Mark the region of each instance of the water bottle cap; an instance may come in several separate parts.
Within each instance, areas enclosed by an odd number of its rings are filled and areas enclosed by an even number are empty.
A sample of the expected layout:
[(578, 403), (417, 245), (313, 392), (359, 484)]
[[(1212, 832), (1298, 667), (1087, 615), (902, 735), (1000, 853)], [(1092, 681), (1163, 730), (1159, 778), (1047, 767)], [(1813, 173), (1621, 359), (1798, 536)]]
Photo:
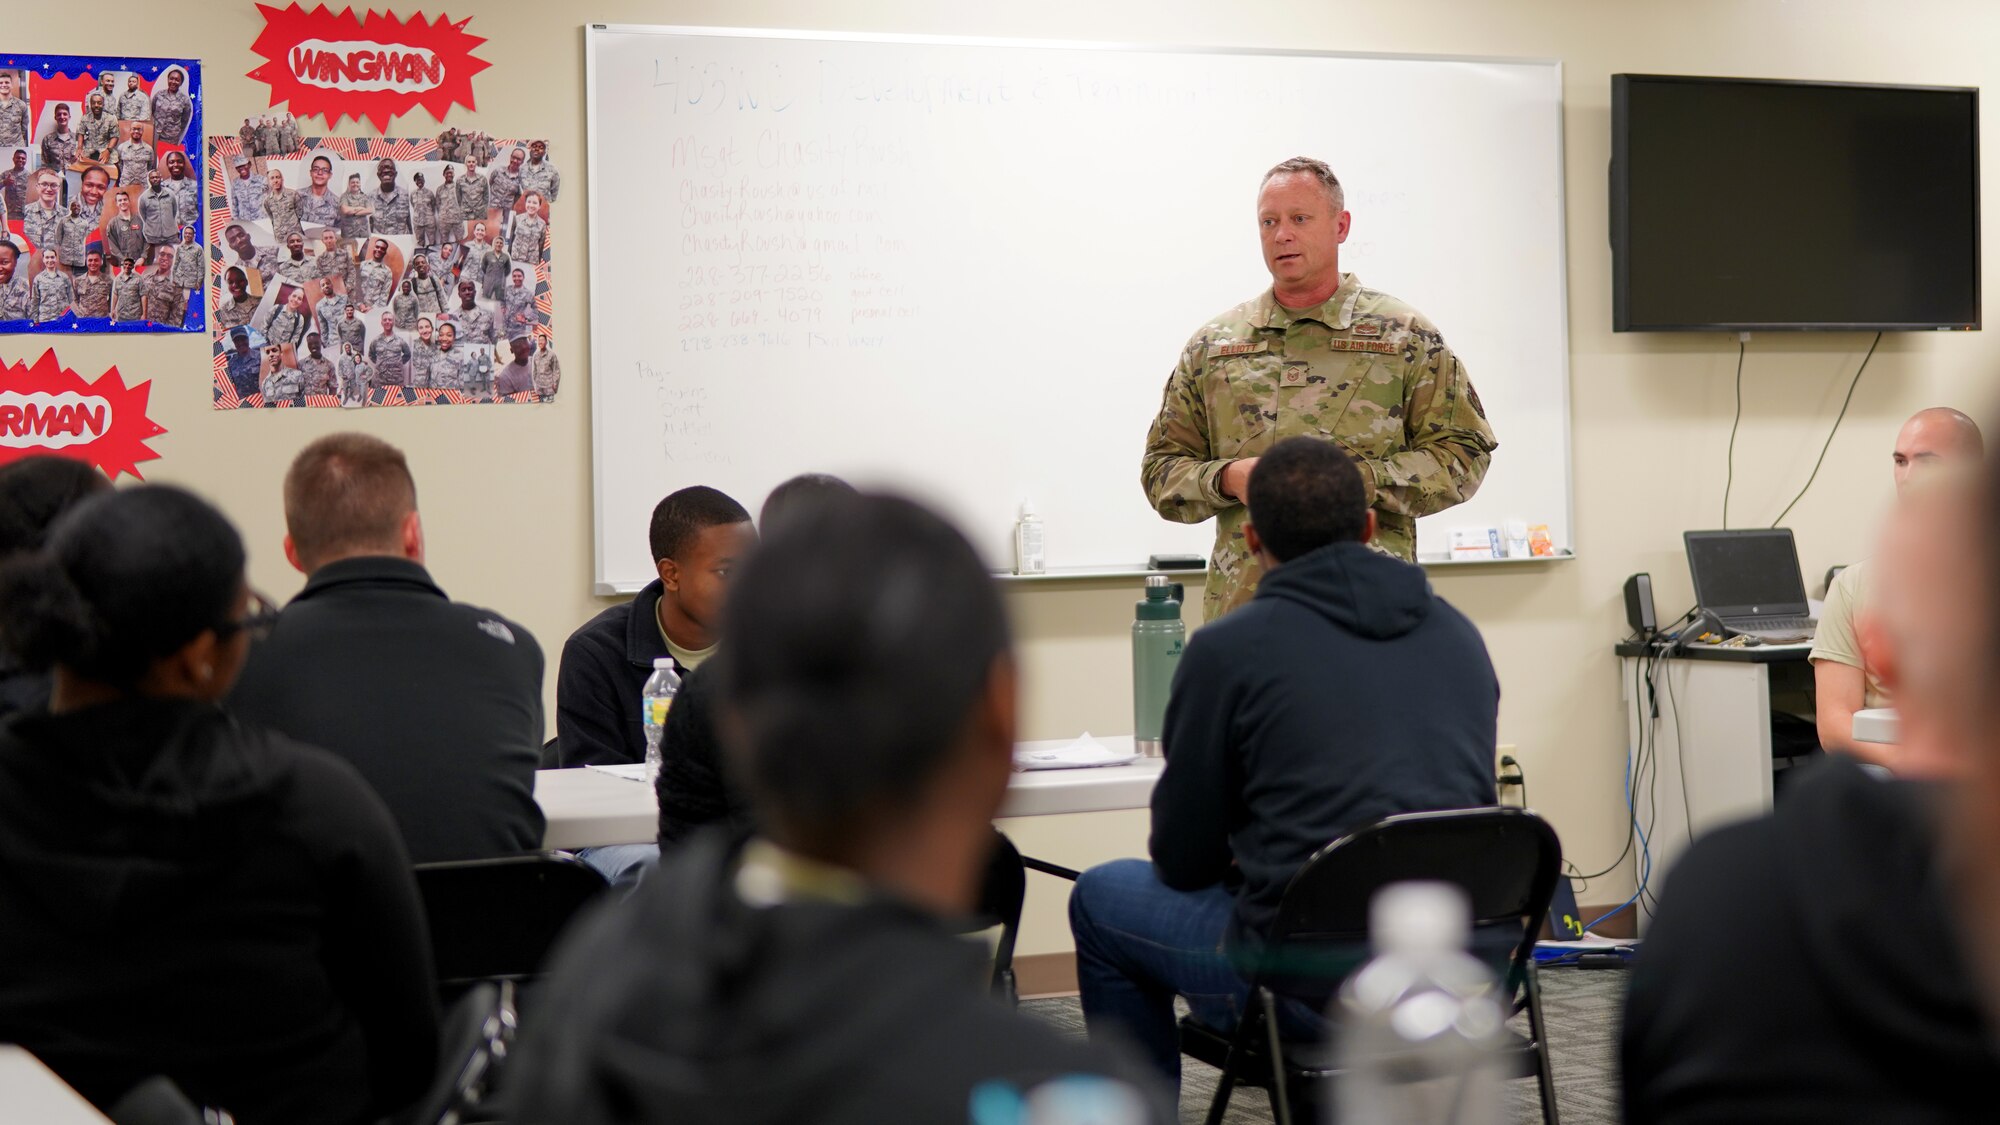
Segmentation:
[(654, 670), (671, 669), (674, 667), (674, 660), (670, 655), (654, 658), (653, 665)]
[(1036, 507), (1032, 501), (1023, 500), (1020, 505), (1020, 517), (1024, 519), (1033, 518), (1037, 517), (1037, 511)]
[(1168, 579), (1166, 575), (1160, 574), (1152, 574), (1147, 576), (1145, 584), (1149, 590), (1156, 588), (1164, 590), (1168, 584)]
[(1452, 884), (1440, 882), (1406, 882), (1388, 885), (1377, 892), (1371, 901), (1370, 928), (1372, 943), (1378, 953), (1434, 952), (1465, 949), (1470, 935), (1470, 905), (1462, 889)]

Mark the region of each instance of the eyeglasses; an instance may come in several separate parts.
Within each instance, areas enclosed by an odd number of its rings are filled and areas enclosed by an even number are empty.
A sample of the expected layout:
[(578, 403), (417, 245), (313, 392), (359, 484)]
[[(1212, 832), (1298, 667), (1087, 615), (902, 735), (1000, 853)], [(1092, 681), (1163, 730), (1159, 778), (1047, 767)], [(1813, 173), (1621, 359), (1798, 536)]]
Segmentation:
[(218, 640), (227, 640), (239, 632), (247, 633), (251, 640), (260, 642), (268, 637), (279, 618), (279, 608), (262, 593), (252, 590), (250, 611), (241, 619), (225, 622), (215, 628)]

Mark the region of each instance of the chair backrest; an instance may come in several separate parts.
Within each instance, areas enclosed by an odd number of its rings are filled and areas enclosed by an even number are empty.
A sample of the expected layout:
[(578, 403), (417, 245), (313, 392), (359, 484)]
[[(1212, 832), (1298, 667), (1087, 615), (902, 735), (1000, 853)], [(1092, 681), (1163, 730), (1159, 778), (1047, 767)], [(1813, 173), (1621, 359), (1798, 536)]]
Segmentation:
[(1509, 806), (1397, 814), (1359, 828), (1321, 849), (1304, 864), (1289, 883), (1262, 956), (1260, 974), (1280, 992), (1319, 992), (1305, 981), (1328, 989), (1367, 956), (1369, 903), (1377, 889), (1394, 883), (1420, 880), (1452, 883), (1465, 890), (1471, 907), (1475, 951), (1505, 971), (1510, 996), (1525, 979), (1537, 937), (1560, 875), (1561, 849), (1554, 829), (1534, 812)]
[(564, 851), (494, 858), (415, 865), (414, 874), (425, 904), (439, 983), (446, 988), (478, 980), (523, 980), (538, 974), (550, 949), (570, 918), (607, 888), (601, 873)]
[(995, 949), (993, 983), (997, 990), (1006, 988), (1012, 981), (1012, 962), (1024, 905), (1026, 886), (1025, 867), (1019, 851), (1005, 835), (996, 831), (994, 845), (982, 883), (977, 916), (986, 926), (1000, 926), (1000, 935)]

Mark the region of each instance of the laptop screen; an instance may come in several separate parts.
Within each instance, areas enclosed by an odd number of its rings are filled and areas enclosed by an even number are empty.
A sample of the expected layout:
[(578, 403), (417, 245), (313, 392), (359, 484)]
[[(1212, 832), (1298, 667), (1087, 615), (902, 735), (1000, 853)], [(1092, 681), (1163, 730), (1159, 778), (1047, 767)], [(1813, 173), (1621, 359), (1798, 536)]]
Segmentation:
[(1735, 531), (1691, 531), (1683, 534), (1698, 605), (1721, 616), (1804, 615), (1809, 608), (1792, 532), (1788, 529)]

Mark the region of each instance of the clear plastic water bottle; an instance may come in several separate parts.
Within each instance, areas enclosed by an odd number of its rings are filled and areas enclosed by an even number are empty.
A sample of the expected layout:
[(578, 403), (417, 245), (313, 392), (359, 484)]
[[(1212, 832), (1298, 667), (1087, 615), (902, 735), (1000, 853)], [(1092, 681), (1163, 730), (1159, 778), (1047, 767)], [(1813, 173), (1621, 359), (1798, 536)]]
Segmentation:
[(1337, 1026), (1342, 1077), (1335, 1083), (1334, 1121), (1342, 1125), (1499, 1125), (1505, 1114), (1501, 1049), (1506, 1009), (1491, 970), (1465, 951), (1470, 934), (1469, 907), (1462, 889), (1445, 883), (1411, 882), (1382, 888), (1371, 903), (1370, 927), (1375, 956), (1343, 985), (1331, 1015)]
[(664, 726), (670, 708), (681, 687), (681, 678), (676, 671), (672, 657), (657, 657), (654, 662), (654, 671), (642, 689), (642, 722), (647, 745), (644, 763), (647, 784), (655, 783), (661, 768), (661, 745)]

